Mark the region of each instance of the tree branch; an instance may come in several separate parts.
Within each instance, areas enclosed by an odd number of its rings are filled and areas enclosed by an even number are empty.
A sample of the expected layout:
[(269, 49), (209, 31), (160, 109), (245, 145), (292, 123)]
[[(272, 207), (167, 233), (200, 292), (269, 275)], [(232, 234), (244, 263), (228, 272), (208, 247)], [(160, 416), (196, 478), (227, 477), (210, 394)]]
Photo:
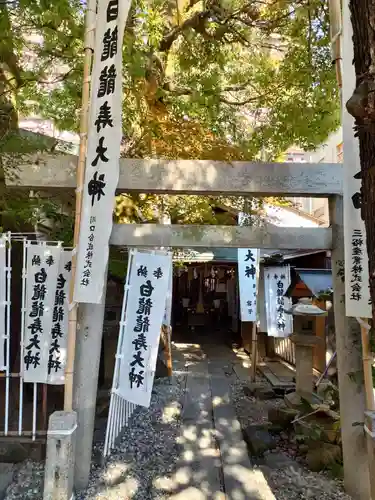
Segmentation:
[(168, 52), (170, 49), (173, 43), (180, 35), (185, 30), (191, 28), (201, 33), (205, 31), (204, 27), (207, 19), (211, 14), (210, 10), (205, 11), (196, 13), (180, 25), (175, 27), (167, 34), (163, 38), (159, 46), (159, 50), (162, 52)]
[(228, 105), (239, 106), (243, 106), (252, 102), (254, 102), (261, 98), (263, 96), (258, 96), (256, 97), (252, 97), (243, 101), (231, 101), (225, 98), (221, 97), (220, 97), (219, 101), (223, 103)]
[[(235, 33), (247, 46), (249, 42), (233, 25), (235, 22), (240, 23), (248, 27), (255, 28), (271, 32), (283, 22), (290, 18), (295, 13), (299, 6), (302, 6), (306, 0), (297, 0), (297, 5), (295, 9), (287, 12), (275, 19), (266, 20), (261, 18), (259, 10), (253, 3), (249, 3), (229, 14), (212, 2), (206, 10), (197, 12), (180, 25), (173, 27), (171, 31), (164, 35), (159, 47), (160, 52), (168, 52), (176, 39), (187, 29), (193, 29), (205, 37), (211, 39), (222, 40), (228, 32)], [(216, 32), (211, 34), (206, 31), (206, 20), (212, 17), (219, 25)], [(197, 2), (191, 0), (190, 7)]]
[[(238, 92), (246, 90), (247, 87), (252, 87), (254, 91), (256, 89), (250, 80), (249, 80), (241, 84), (224, 87), (221, 91), (222, 93), (231, 92)], [(192, 95), (194, 91), (193, 89), (184, 88), (182, 89), (175, 89), (169, 85), (167, 82), (164, 86), (163, 90), (168, 91), (166, 92), (172, 93), (178, 96), (188, 95)], [(207, 92), (205, 94), (209, 95), (213, 93)]]

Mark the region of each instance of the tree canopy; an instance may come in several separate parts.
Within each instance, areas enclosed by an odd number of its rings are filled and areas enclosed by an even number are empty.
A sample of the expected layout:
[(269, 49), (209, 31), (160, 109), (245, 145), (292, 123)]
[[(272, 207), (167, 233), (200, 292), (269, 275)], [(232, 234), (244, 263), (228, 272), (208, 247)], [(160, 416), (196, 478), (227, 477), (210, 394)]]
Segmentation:
[[(134, 0), (129, 14), (124, 43), (123, 127), (124, 137), (122, 154), (131, 157), (195, 158), (219, 160), (276, 159), (292, 144), (309, 150), (320, 144), (339, 123), (339, 99), (330, 55), (328, 3), (317, 0), (175, 0)], [(81, 0), (0, 0), (0, 154), (17, 153), (40, 147), (38, 141), (33, 145), (18, 134), (18, 117), (37, 115), (52, 120), (58, 129), (78, 132), (83, 68), (83, 39), (84, 5)]]
[[(189, 120), (199, 125), (205, 134), (210, 133), (234, 146), (244, 146), (245, 157), (256, 157), (262, 147), (273, 157), (294, 144), (307, 149), (319, 144), (338, 123), (338, 94), (330, 57), (328, 5), (320, 0), (301, 1), (191, 0), (135, 0), (132, 4), (127, 26), (124, 47), (124, 132), (127, 149), (137, 155), (154, 154), (149, 135), (158, 140), (164, 134), (163, 122), (169, 121), (171, 130), (179, 131), (182, 122)], [(53, 120), (59, 129), (77, 131), (81, 96), (83, 51), (83, 8), (81, 0), (0, 0), (2, 37), (0, 44), (1, 78), (4, 95), (15, 104), (16, 112), (25, 116), (35, 113)], [(171, 153), (184, 156), (183, 146)], [(173, 139), (180, 144), (181, 137)]]

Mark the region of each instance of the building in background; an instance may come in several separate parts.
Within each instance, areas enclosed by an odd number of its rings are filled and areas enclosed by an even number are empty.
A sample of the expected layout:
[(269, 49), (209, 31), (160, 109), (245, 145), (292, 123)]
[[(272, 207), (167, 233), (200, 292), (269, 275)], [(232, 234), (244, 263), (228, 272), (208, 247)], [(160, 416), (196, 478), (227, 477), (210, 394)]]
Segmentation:
[[(299, 163), (303, 162), (318, 163), (343, 163), (343, 147), (342, 128), (341, 128), (330, 135), (325, 142), (318, 147), (315, 151), (307, 152), (302, 152), (292, 149), (286, 153), (286, 162), (295, 162)], [(291, 200), (296, 210), (309, 215), (325, 223), (329, 222), (328, 198), (312, 198), (292, 197)]]

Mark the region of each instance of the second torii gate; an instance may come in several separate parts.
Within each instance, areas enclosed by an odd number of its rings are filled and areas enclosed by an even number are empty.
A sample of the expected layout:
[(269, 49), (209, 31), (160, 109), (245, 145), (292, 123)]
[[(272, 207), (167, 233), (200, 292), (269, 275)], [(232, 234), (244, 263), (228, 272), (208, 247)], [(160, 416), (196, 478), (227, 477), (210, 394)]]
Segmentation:
[[(248, 227), (226, 226), (184, 226), (149, 224), (114, 225), (110, 241), (111, 245), (153, 247), (251, 247), (267, 249), (319, 249), (332, 251), (332, 264), (336, 337), (345, 479), (348, 494), (353, 494), (368, 484), (366, 443), (361, 427), (352, 427), (354, 422), (363, 421), (365, 409), (363, 391), (350, 375), (362, 371), (361, 351), (354, 348), (360, 341), (360, 331), (356, 322), (345, 316), (345, 291), (342, 276), (344, 265), (342, 178), (342, 165), (338, 164), (220, 162), (183, 160), (175, 161), (122, 159), (120, 166), (119, 192), (216, 195), (284, 196), (329, 197), (330, 215), (330, 228), (281, 228), (269, 225), (254, 229)], [(76, 483), (81, 489), (87, 485), (91, 455), (97, 382), (97, 373), (93, 374), (92, 369), (100, 355), (104, 305), (80, 305), (80, 331), (77, 337), (75, 380), (75, 399), (78, 413)], [(74, 155), (36, 155), (23, 165), (19, 165), (17, 179), (6, 179), (7, 186), (47, 191), (74, 190), (77, 159)]]

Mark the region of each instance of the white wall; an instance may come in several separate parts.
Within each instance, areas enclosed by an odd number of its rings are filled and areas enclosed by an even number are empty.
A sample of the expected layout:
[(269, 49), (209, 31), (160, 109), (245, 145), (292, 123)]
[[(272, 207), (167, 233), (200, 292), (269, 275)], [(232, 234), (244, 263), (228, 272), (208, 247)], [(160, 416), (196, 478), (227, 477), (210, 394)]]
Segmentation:
[[(316, 163), (338, 163), (339, 159), (338, 154), (340, 150), (338, 146), (342, 147), (343, 137), (342, 129), (340, 126), (340, 129), (330, 135), (324, 143), (314, 151), (306, 152), (305, 157), (307, 162)], [(305, 212), (323, 221), (328, 222), (329, 218), (328, 199), (322, 198), (292, 198), (292, 200), (300, 210)]]
[[(339, 156), (340, 150), (342, 153), (343, 132), (341, 126), (340, 129), (330, 135), (325, 143), (320, 146), (316, 151), (310, 153), (310, 161), (316, 163), (322, 162), (327, 163), (337, 163), (342, 161)], [(312, 198), (312, 215), (318, 216), (318, 217), (328, 221), (329, 217), (328, 200), (326, 199)]]
[(338, 163), (337, 152), (337, 146), (343, 142), (343, 134), (341, 126), (340, 129), (330, 135), (325, 143), (323, 144), (315, 151), (308, 153), (310, 157), (310, 162), (317, 163), (321, 162), (328, 163)]
[(36, 117), (21, 118), (19, 121), (19, 128), (27, 130), (35, 133), (39, 133), (48, 136), (53, 137), (62, 141), (69, 142), (76, 145), (79, 145), (79, 135), (70, 132), (62, 131), (58, 130), (54, 125), (52, 120), (49, 120), (35, 116)]

